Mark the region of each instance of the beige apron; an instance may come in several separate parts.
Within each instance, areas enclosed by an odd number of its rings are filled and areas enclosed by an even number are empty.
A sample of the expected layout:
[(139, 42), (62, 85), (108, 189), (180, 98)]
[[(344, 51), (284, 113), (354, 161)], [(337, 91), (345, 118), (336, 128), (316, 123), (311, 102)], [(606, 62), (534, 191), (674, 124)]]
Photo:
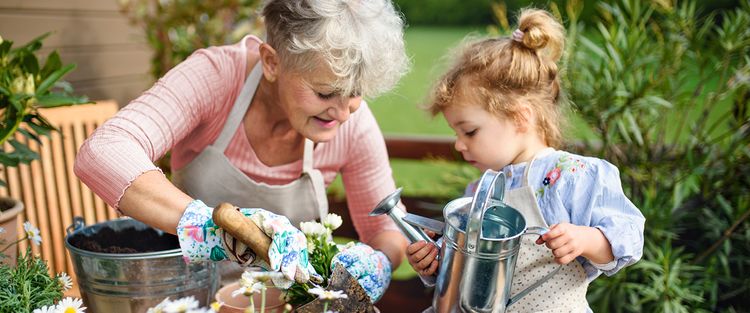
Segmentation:
[[(259, 61), (248, 76), (243, 87), (232, 108), (220, 134), (213, 144), (206, 147), (199, 155), (183, 168), (173, 172), (173, 183), (193, 198), (202, 200), (207, 206), (214, 207), (224, 201), (243, 208), (261, 208), (287, 217), (298, 228), (300, 222), (320, 219), (328, 213), (328, 206), (323, 178), (321, 172), (313, 168), (313, 142), (305, 138), (301, 177), (285, 185), (270, 185), (254, 181), (234, 166), (224, 154), (227, 147), (238, 128), (242, 126), (242, 120), (251, 102), (262, 76), (261, 62)], [(222, 264), (222, 273), (234, 276), (239, 269), (238, 265), (226, 262)]]
[[(586, 295), (588, 284), (584, 269), (578, 261), (574, 260), (561, 268), (559, 272), (508, 308), (507, 312), (585, 312), (588, 306)], [(511, 295), (515, 295), (557, 268), (558, 264), (554, 262), (554, 257), (549, 249), (544, 245), (537, 245), (535, 242), (538, 237), (532, 236), (523, 236), (514, 274), (511, 290)], [(529, 163), (524, 172), (523, 183), (521, 187), (507, 191), (504, 198), (504, 202), (521, 212), (526, 220), (527, 227), (534, 226), (549, 227), (543, 217), (533, 190), (529, 184), (528, 176), (536, 156)], [(546, 149), (540, 153), (547, 153), (552, 149)]]

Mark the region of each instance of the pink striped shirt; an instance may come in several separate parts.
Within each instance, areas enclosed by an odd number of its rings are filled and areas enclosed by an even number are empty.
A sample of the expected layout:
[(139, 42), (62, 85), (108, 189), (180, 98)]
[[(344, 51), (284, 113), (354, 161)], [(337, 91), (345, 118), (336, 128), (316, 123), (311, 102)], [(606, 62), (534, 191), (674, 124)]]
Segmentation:
[[(115, 116), (100, 126), (82, 146), (76, 159), (75, 171), (79, 178), (110, 205), (117, 207), (120, 199), (132, 181), (147, 171), (159, 170), (153, 162), (172, 149), (172, 168), (176, 170), (186, 165), (217, 138), (244, 83), (248, 62), (255, 64), (258, 60), (259, 38), (248, 36), (236, 44), (198, 50), (193, 55), (170, 71), (152, 87), (119, 111)], [(366, 103), (362, 104), (340, 128), (333, 141), (317, 144), (314, 150), (314, 167), (322, 172), (327, 187), (340, 172), (346, 191), (347, 203), (356, 229), (362, 241), (367, 243), (375, 235), (384, 230), (397, 230), (395, 224), (385, 216), (371, 217), (367, 214), (380, 200), (395, 190), (395, 186), (382, 133)], [(279, 166), (267, 166), (257, 158), (248, 140), (243, 127), (238, 127), (225, 153), (232, 164), (255, 181), (276, 185), (288, 183), (298, 178), (302, 170), (302, 160)]]

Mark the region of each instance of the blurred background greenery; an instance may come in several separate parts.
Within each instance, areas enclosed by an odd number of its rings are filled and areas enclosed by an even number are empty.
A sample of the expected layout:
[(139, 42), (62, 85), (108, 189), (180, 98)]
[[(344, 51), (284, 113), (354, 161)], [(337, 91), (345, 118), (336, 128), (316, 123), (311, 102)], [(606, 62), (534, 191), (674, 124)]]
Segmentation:
[[(468, 35), (479, 36), (509, 34), (519, 8), (533, 6), (548, 9), (562, 19), (568, 31), (568, 47), (563, 62), (572, 123), (566, 133), (568, 150), (607, 159), (620, 168), (624, 191), (646, 216), (644, 259), (610, 278), (599, 277), (589, 289), (589, 300), (595, 312), (750, 312), (750, 281), (750, 94), (750, 1), (616, 0), (497, 1), (489, 0), (396, 0), (409, 25), (406, 31), (407, 50), (413, 61), (413, 69), (389, 95), (368, 100), (385, 134), (453, 135), (441, 118), (432, 119), (418, 109), (433, 82), (446, 65), (445, 55)], [(145, 28), (154, 51), (153, 72), (156, 78), (200, 46), (230, 43), (246, 33), (257, 33), (259, 24), (253, 13), (257, 0), (194, 1), (190, 0), (123, 0), (123, 13)], [(404, 194), (444, 199), (458, 196), (464, 183), (479, 176), (478, 172), (463, 164), (437, 160), (424, 162), (394, 160), (392, 164), (397, 184), (405, 187)], [(341, 191), (341, 185), (333, 185), (332, 191)]]

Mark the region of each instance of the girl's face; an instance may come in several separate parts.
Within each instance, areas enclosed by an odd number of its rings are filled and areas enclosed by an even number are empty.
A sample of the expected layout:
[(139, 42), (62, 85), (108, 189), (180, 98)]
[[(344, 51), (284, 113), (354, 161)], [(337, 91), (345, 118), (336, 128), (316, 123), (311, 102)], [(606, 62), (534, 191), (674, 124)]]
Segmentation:
[(292, 128), (307, 138), (315, 142), (324, 142), (332, 140), (335, 136), (340, 125), (347, 121), (350, 115), (358, 109), (362, 101), (360, 96), (343, 95), (332, 86), (335, 76), (329, 71), (316, 71), (309, 73), (301, 74), (289, 72), (282, 72), (278, 77), (278, 102), (280, 107), (285, 113)]
[[(510, 164), (516, 163), (523, 150), (523, 135), (519, 130), (513, 120), (495, 115), (489, 112), (475, 102), (468, 101), (452, 105), (443, 110), (443, 114), (451, 128), (455, 131), (456, 135), (455, 149), (460, 152), (465, 160), (482, 171), (489, 169), (498, 170)], [(470, 100), (468, 99), (456, 99), (460, 100)]]

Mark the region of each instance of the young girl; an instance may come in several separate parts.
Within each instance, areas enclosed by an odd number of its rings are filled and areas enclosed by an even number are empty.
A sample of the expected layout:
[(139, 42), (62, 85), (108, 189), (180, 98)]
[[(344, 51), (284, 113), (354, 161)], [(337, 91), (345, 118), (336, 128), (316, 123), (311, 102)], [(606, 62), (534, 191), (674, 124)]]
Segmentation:
[[(561, 143), (561, 88), (557, 62), (562, 54), (564, 43), (564, 28), (546, 11), (529, 9), (521, 13), (518, 28), (510, 38), (492, 38), (472, 43), (463, 49), (453, 67), (437, 82), (429, 109), (434, 116), (441, 112), (457, 135), (455, 146), (465, 160), (481, 170), (491, 169), (504, 172), (507, 178), (505, 202), (523, 213), (528, 226), (547, 226), (551, 230), (539, 238), (524, 235), (513, 278), (511, 295), (515, 295), (561, 264), (562, 270), (507, 310), (521, 312), (553, 310), (564, 312), (590, 312), (585, 296), (588, 283), (602, 273), (611, 275), (640, 259), (642, 254), (644, 218), (638, 209), (623, 193), (617, 168), (605, 160), (581, 156), (554, 149)], [(438, 247), (421, 241), (408, 246), (407, 253), (410, 264), (423, 276), (434, 275), (438, 266)], [(470, 196), (474, 190), (471, 184), (466, 191)]]

